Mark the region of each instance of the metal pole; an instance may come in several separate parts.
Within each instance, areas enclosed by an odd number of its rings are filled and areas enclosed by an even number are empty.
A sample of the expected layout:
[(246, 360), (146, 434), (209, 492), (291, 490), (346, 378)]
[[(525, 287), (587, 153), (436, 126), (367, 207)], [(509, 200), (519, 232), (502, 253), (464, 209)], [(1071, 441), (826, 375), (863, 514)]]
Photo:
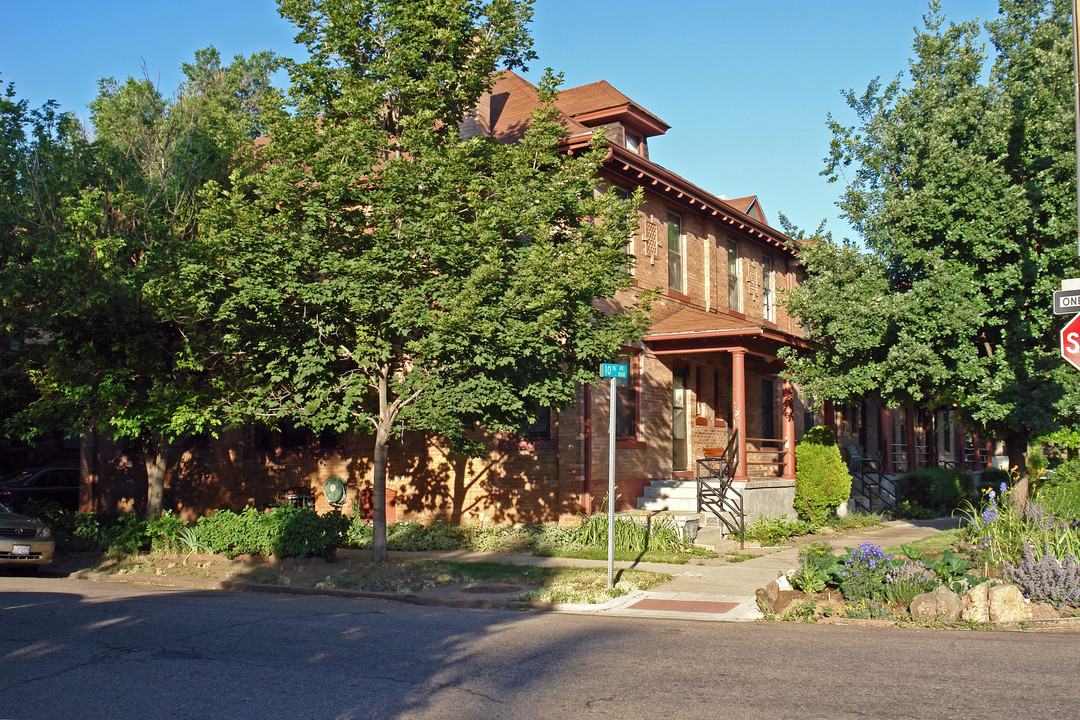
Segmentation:
[(610, 377), (609, 396), (609, 452), (608, 463), (609, 467), (608, 498), (608, 580), (607, 585), (608, 589), (614, 589), (614, 525), (615, 503), (615, 449), (616, 427), (616, 377)]
[(1078, 9), (1078, 0), (1072, 0), (1073, 37), (1074, 95), (1075, 132), (1077, 141), (1076, 154), (1076, 161), (1077, 171), (1076, 175), (1077, 197), (1077, 245), (1078, 255), (1080, 255), (1080, 32), (1077, 27)]

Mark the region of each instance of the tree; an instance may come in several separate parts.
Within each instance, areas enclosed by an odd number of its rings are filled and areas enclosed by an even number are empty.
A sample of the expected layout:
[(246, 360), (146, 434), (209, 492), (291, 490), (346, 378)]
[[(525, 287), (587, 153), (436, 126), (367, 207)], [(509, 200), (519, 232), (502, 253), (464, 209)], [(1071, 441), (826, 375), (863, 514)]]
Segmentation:
[(963, 422), (1005, 440), (1011, 463), (1022, 468), (1030, 438), (1078, 419), (1077, 382), (1057, 356), (1057, 327), (1049, 310), (1052, 292), (1061, 278), (1076, 274), (1073, 112), (1069, 4), (1060, 0), (1002, 0), (1000, 16), (984, 26), (997, 52), (988, 74), (977, 22), (946, 24), (938, 3), (932, 3), (914, 43), (907, 82), (900, 77), (883, 88), (875, 79), (863, 95), (844, 94), (859, 123), (849, 128), (830, 118), (834, 138), (824, 175), (847, 183), (838, 205), (866, 244), (866, 251), (822, 237), (801, 243), (808, 280), (790, 294), (789, 306), (817, 342), (816, 352), (788, 351), (789, 372), (812, 396), (845, 403), (868, 397), (887, 404), (955, 409)]
[(7, 430), (28, 439), (57, 428), (74, 434), (90, 428), (133, 441), (144, 449), (148, 479), (147, 516), (155, 515), (161, 510), (168, 446), (177, 435), (211, 429), (218, 421), (205, 411), (213, 394), (221, 389), (213, 374), (193, 360), (192, 338), (176, 313), (177, 272), (195, 232), (196, 190), (211, 177), (226, 183), (236, 153), (247, 150), (259, 130), (254, 99), (267, 91), (269, 74), (276, 62), (271, 54), (259, 54), (224, 67), (213, 48), (197, 52), (195, 64), (183, 67), (188, 79), (174, 99), (167, 99), (147, 80), (103, 78), (97, 99), (90, 105), (96, 136), (92, 142), (71, 115), (58, 115), (53, 104), (34, 114), (32, 140), (14, 144), (18, 203), (13, 217), (6, 224), (4, 325), (11, 338), (13, 373), (34, 387), (8, 415)]
[(484, 137), (459, 138), (458, 123), (492, 85), (498, 67), (517, 67), (531, 57), (527, 32), (530, 4), (516, 0), (435, 0), (421, 4), (387, 0), (286, 0), (281, 12), (297, 25), (311, 59), (291, 65), (290, 106), (267, 116), (267, 138), (247, 173), (233, 175), (233, 191), (220, 193), (202, 216), (204, 263), (191, 267), (189, 291), (211, 335), (225, 340), (217, 352), (231, 363), (231, 409), (236, 417), (374, 434), (374, 558), (385, 559), (385, 499), (388, 439), (403, 428), (437, 432), (467, 451), (474, 429), (519, 428), (535, 420), (538, 408), (563, 405), (573, 397), (574, 383), (594, 381), (597, 362), (614, 357), (622, 343), (640, 333), (645, 317), (639, 312), (604, 314), (594, 302), (629, 284), (625, 246), (632, 209), (595, 192), (601, 140), (587, 156), (571, 157), (557, 149), (562, 130), (551, 104), (556, 80), (548, 76), (540, 87), (542, 104), (522, 142), (509, 146)]

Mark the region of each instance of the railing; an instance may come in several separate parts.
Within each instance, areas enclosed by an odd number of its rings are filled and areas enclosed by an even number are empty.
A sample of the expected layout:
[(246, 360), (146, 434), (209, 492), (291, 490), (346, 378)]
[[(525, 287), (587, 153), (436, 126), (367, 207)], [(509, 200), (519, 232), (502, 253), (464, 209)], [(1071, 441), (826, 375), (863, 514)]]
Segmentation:
[(852, 475), (852, 492), (853, 496), (857, 495), (866, 501), (866, 508), (868, 512), (874, 512), (875, 500), (876, 506), (894, 510), (896, 505), (895, 495), (884, 488), (884, 476), (881, 472), (877, 460), (861, 452), (857, 446), (852, 445), (847, 447), (849, 465)]
[(738, 467), (737, 446), (738, 430), (732, 433), (726, 448), (720, 455), (697, 460), (697, 504), (699, 514), (705, 510), (712, 512), (731, 534), (739, 533), (741, 549), (745, 546), (745, 525), (743, 496), (731, 485)]
[(759, 447), (755, 449), (747, 447), (747, 475), (754, 477), (782, 477), (785, 461), (784, 440), (771, 438), (747, 438), (748, 443), (754, 443)]

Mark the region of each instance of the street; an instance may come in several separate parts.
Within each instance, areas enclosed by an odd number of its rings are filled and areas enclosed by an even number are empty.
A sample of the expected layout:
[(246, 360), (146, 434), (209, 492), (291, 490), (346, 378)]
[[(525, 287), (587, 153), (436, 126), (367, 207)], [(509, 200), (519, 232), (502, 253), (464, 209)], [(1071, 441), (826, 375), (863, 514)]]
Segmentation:
[(74, 580), (0, 576), (0, 649), (4, 671), (0, 686), (0, 718), (139, 718), (146, 717), (287, 718), (811, 718), (1066, 718), (1080, 715), (1080, 673), (1077, 669), (1077, 636), (1068, 634), (925, 630), (774, 623), (723, 623), (423, 607), (372, 600), (221, 592), (177, 592)]

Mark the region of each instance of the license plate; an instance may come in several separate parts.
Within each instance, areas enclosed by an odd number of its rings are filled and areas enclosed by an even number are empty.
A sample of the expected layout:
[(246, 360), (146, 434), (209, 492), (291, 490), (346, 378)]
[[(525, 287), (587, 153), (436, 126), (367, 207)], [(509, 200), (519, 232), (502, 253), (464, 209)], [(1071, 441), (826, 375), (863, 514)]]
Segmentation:
[(21, 545), (17, 544), (13, 545), (11, 554), (17, 556), (26, 556), (30, 554), (30, 545)]

